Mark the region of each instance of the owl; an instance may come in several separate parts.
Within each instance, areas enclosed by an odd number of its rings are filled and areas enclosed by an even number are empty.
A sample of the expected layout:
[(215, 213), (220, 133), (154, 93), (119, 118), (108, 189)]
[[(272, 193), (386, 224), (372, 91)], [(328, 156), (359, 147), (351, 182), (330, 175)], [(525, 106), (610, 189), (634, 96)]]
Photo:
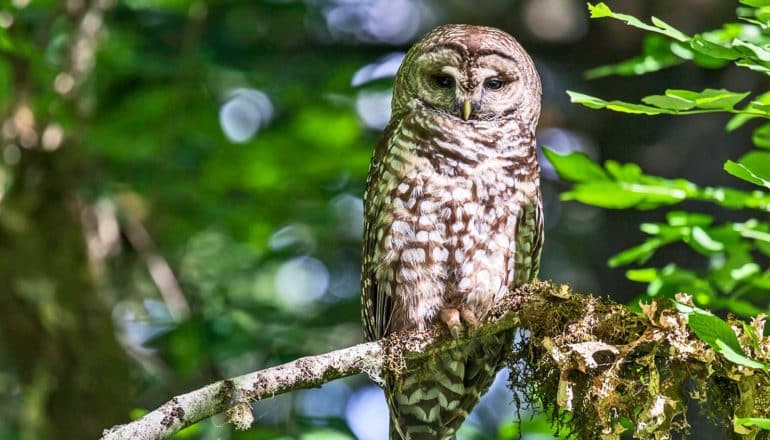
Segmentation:
[[(362, 314), (366, 339), (375, 340), (401, 329), (423, 329), (439, 321), (455, 336), (470, 335), (489, 312), (494, 303), (512, 288), (532, 280), (538, 272), (543, 235), (542, 208), (536, 152), (535, 131), (540, 111), (541, 84), (532, 60), (515, 39), (499, 29), (469, 25), (443, 25), (430, 32), (409, 50), (395, 77), (391, 119), (373, 155), (364, 196), (365, 225), (362, 267)], [(502, 366), (512, 339), (512, 332), (504, 332), (488, 339), (473, 339), (455, 349), (428, 358), (404, 375), (385, 377), (385, 390), (391, 418), (391, 439), (451, 439)]]

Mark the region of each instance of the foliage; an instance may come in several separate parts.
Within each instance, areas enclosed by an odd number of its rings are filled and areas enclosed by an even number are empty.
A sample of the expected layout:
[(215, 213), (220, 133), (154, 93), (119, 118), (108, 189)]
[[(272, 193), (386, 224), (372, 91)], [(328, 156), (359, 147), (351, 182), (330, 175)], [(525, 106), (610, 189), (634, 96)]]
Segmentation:
[[(249, 2), (181, 0), (74, 1), (13, 1), (0, 4), (0, 372), (0, 438), (95, 438), (102, 428), (127, 420), (134, 407), (154, 408), (173, 395), (216, 380), (359, 341), (358, 270), (360, 247), (360, 197), (377, 128), (359, 116), (367, 96), (388, 96), (388, 73), (379, 72), (371, 83), (350, 85), (356, 73), (403, 49), (422, 27), (388, 42), (350, 36), (367, 12), (358, 7), (392, 3), (325, 0)], [(663, 246), (685, 241), (715, 270), (669, 265), (631, 270), (630, 278), (647, 282), (656, 296), (688, 289), (700, 304), (755, 315), (768, 283), (762, 270), (768, 231), (761, 219), (723, 223), (680, 210), (644, 227), (651, 242), (615, 261), (616, 266), (653, 260)], [(742, 189), (698, 185), (683, 179), (648, 176), (632, 164), (596, 166), (575, 155), (566, 158), (574, 185), (570, 198), (647, 209), (692, 201), (734, 209), (767, 210), (766, 171), (760, 154), (736, 159), (727, 169), (747, 181)], [(551, 2), (480, 2), (469, 10), (462, 2), (399, 1), (431, 9), (430, 18), (495, 25), (517, 36), (549, 75), (544, 90), (545, 128), (568, 127), (576, 115), (556, 96), (585, 69), (625, 52), (595, 32), (545, 45), (517, 17), (544, 17), (521, 11)], [(692, 38), (657, 19), (649, 27), (641, 57), (588, 72), (593, 77), (650, 72), (689, 61), (711, 69), (737, 63), (758, 71), (767, 42), (762, 25), (768, 5), (747, 3), (740, 11), (746, 21)], [(213, 420), (188, 428), (180, 439), (351, 438), (353, 429), (345, 414), (370, 388), (362, 378), (256, 404), (254, 428), (237, 434)], [(541, 276), (598, 284), (618, 281), (594, 263), (609, 232), (625, 230), (627, 221), (603, 225), (571, 203), (555, 208), (552, 182), (544, 178), (548, 229)], [(730, 131), (765, 119), (770, 94), (706, 90), (699, 92), (672, 91), (634, 105), (585, 97), (592, 105), (662, 114), (730, 112)], [(507, 393), (475, 419), (478, 438), (554, 432), (542, 418), (516, 425)], [(238, 96), (253, 99), (257, 90), (268, 98), (273, 112), (245, 137), (229, 137), (219, 117)], [(602, 150), (612, 155), (624, 150), (627, 132), (602, 140)], [(770, 126), (755, 130), (756, 154), (770, 151)], [(580, 53), (578, 64), (566, 69), (563, 64), (567, 52)], [(392, 33), (398, 17), (392, 7), (384, 31)], [(614, 86), (608, 82), (593, 82), (600, 94), (608, 95)], [(735, 425), (762, 426), (763, 420), (740, 417)], [(353, 21), (339, 21), (343, 8), (353, 8)], [(584, 129), (589, 138), (601, 138), (597, 124)], [(614, 15), (611, 9), (595, 6), (594, 15)], [(704, 21), (700, 14), (688, 14), (692, 24)], [(649, 127), (627, 128), (640, 137)], [(327, 25), (327, 16), (336, 19), (337, 29)], [(642, 22), (614, 14), (635, 26)], [(534, 31), (549, 28), (536, 20)], [(364, 424), (382, 419), (379, 412)], [(584, 246), (587, 236), (598, 246)], [(631, 290), (612, 283), (615, 291)]]
[[(769, 307), (770, 273), (767, 263), (770, 252), (770, 225), (761, 218), (745, 217), (739, 221), (717, 223), (712, 215), (696, 211), (694, 204), (688, 203), (685, 209), (667, 210), (664, 222), (642, 222), (639, 229), (649, 236), (643, 243), (620, 252), (609, 259), (608, 266), (646, 265), (663, 246), (683, 244), (706, 261), (701, 265), (689, 258), (687, 268), (674, 263), (630, 269), (625, 273), (629, 279), (647, 284), (647, 295), (672, 297), (679, 292), (689, 292), (698, 304), (747, 316), (760, 315), (750, 324), (724, 321), (713, 314), (690, 304), (676, 303), (679, 310), (688, 316), (688, 325), (701, 340), (733, 364), (768, 372), (763, 343), (764, 317)], [(688, 115), (717, 112), (733, 115), (726, 125), (728, 131), (735, 130), (752, 120), (760, 120), (752, 135), (753, 149), (734, 161), (725, 161), (724, 171), (752, 186), (746, 191), (740, 181), (733, 187), (702, 186), (682, 178), (669, 179), (644, 173), (637, 164), (607, 160), (601, 166), (579, 151), (562, 156), (546, 149), (546, 155), (560, 176), (574, 185), (561, 198), (604, 208), (649, 210), (695, 201), (732, 210), (770, 212), (770, 155), (768, 137), (770, 130), (770, 91), (756, 93), (707, 88), (701, 91), (667, 88), (663, 93), (642, 97), (640, 103), (604, 99), (577, 92), (568, 92), (571, 101), (589, 108), (649, 116), (664, 115)], [(738, 22), (725, 24), (721, 28), (690, 36), (656, 17), (648, 24), (632, 16), (614, 12), (605, 3), (587, 4), (592, 18), (613, 18), (645, 31), (647, 35), (642, 55), (626, 61), (593, 69), (587, 72), (589, 79), (611, 75), (643, 74), (688, 61), (706, 68), (727, 68), (730, 64), (766, 75), (770, 74), (770, 3), (762, 0), (740, 0)], [(753, 437), (758, 429), (769, 429), (768, 419), (754, 403), (755, 396), (750, 390), (758, 386), (747, 377), (733, 376), (741, 392), (739, 410), (725, 415), (733, 420), (733, 432)], [(702, 391), (691, 397), (703, 399)]]
[[(574, 184), (561, 198), (604, 208), (648, 210), (694, 201), (703, 202), (732, 210), (756, 210), (759, 218), (748, 217), (740, 221), (716, 223), (712, 215), (697, 212), (691, 202), (688, 208), (668, 211), (665, 222), (640, 224), (640, 229), (649, 236), (642, 244), (626, 249), (609, 259), (609, 266), (645, 265), (663, 246), (682, 243), (704, 259), (705, 263), (696, 263), (693, 257), (686, 268), (672, 262), (658, 267), (632, 268), (625, 273), (630, 280), (646, 283), (648, 296), (671, 296), (678, 292), (690, 292), (699, 304), (748, 316), (767, 311), (770, 288), (770, 270), (763, 269), (770, 254), (770, 227), (761, 214), (770, 210), (770, 155), (768, 138), (770, 123), (764, 122), (754, 130), (752, 140), (755, 148), (734, 161), (729, 159), (723, 166), (726, 172), (754, 186), (746, 191), (737, 181), (735, 187), (703, 186), (681, 178), (670, 179), (647, 174), (636, 164), (607, 160), (601, 167), (581, 152), (562, 155), (546, 150), (546, 155), (562, 178)], [(739, 22), (725, 24), (721, 28), (689, 36), (656, 17), (648, 24), (634, 17), (614, 12), (605, 3), (589, 4), (591, 18), (612, 18), (648, 32), (644, 53), (641, 57), (588, 71), (588, 76), (594, 79), (609, 75), (643, 74), (686, 61), (708, 68), (726, 68), (729, 64), (770, 75), (770, 30), (770, 8), (762, 2), (743, 0), (738, 12)], [(753, 119), (770, 120), (770, 92), (757, 93), (708, 88), (701, 91), (667, 89), (663, 93), (643, 97), (639, 103), (603, 99), (578, 92), (568, 92), (571, 101), (589, 108), (644, 115), (687, 115), (712, 112), (732, 114), (726, 129), (731, 132)]]

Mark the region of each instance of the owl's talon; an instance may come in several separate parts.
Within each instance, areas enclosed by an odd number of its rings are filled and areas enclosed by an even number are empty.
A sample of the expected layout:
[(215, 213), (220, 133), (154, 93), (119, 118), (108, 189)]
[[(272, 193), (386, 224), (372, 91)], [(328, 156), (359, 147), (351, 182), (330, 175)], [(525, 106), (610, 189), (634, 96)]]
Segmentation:
[(473, 311), (470, 308), (462, 307), (459, 312), (462, 320), (470, 331), (474, 331), (478, 328), (480, 324), (478, 319)]
[(440, 310), (439, 316), (441, 321), (446, 325), (449, 331), (455, 339), (459, 338), (463, 333), (464, 330), (462, 322), (460, 318), (460, 312), (455, 308), (445, 308)]

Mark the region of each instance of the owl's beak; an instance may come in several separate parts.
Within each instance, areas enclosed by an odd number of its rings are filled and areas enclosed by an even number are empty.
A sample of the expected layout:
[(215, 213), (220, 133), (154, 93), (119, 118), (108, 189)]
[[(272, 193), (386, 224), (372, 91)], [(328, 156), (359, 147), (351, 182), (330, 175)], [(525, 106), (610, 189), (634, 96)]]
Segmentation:
[(463, 120), (468, 120), (471, 114), (472, 108), (471, 101), (469, 100), (465, 100), (463, 101), (462, 110), (462, 116)]

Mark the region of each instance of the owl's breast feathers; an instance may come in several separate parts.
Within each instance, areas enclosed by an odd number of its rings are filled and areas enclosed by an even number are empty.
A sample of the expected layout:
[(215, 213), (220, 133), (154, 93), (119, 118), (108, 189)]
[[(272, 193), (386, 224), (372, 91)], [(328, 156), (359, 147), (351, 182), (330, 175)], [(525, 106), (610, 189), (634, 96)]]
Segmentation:
[(436, 111), (421, 109), (395, 119), (375, 153), (365, 197), (364, 311), (368, 338), (375, 339), (401, 328), (423, 328), (432, 322), (442, 307), (467, 305), (482, 319), (496, 299), (512, 286), (528, 281), (536, 274), (541, 240), (542, 224), (538, 166), (535, 151), (534, 136), (529, 126), (514, 119), (491, 121), (463, 121)]

